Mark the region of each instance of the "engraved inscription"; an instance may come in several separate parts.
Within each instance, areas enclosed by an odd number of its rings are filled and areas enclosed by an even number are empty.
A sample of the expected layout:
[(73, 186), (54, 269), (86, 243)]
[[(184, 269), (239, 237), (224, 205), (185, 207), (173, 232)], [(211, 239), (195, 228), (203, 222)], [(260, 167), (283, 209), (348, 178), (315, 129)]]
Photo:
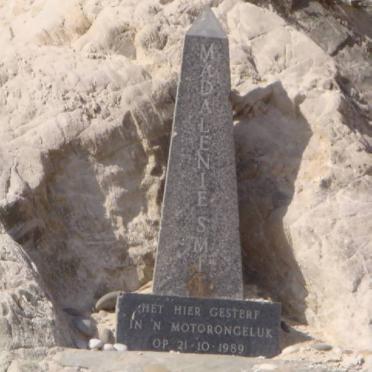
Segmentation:
[(208, 268), (202, 266), (208, 261), (208, 234), (209, 220), (207, 215), (209, 204), (209, 197), (207, 187), (208, 182), (207, 177), (212, 165), (211, 163), (210, 146), (211, 142), (210, 131), (210, 118), (212, 101), (208, 98), (214, 91), (214, 86), (213, 82), (215, 77), (214, 69), (212, 64), (216, 57), (216, 49), (213, 42), (208, 46), (202, 44), (200, 48), (200, 60), (202, 64), (202, 69), (200, 79), (200, 83), (201, 107), (199, 112), (200, 116), (197, 120), (196, 126), (199, 138), (196, 156), (196, 168), (198, 172), (200, 181), (197, 191), (197, 213), (196, 218), (197, 222), (194, 240), (194, 251), (197, 255), (197, 272), (193, 268), (189, 273), (189, 277), (188, 288), (190, 296), (203, 296), (211, 294), (213, 288), (208, 288), (207, 282), (200, 282), (204, 280), (208, 281), (208, 277), (205, 273)]
[[(279, 350), (279, 337), (280, 305), (271, 303), (260, 303), (249, 301), (242, 301), (207, 299), (197, 299), (167, 296), (142, 295), (138, 294), (125, 294), (119, 297), (118, 306), (119, 310), (118, 341), (128, 345), (129, 350), (177, 350), (183, 352), (198, 352), (241, 355), (265, 355), (274, 356)], [(123, 297), (129, 298), (128, 302), (124, 304)], [(142, 303), (145, 296), (147, 304)], [(120, 316), (121, 312), (125, 314), (124, 318)], [(142, 302), (136, 306), (136, 301)], [(119, 311), (123, 305), (123, 312)], [(129, 305), (132, 299), (133, 304)]]

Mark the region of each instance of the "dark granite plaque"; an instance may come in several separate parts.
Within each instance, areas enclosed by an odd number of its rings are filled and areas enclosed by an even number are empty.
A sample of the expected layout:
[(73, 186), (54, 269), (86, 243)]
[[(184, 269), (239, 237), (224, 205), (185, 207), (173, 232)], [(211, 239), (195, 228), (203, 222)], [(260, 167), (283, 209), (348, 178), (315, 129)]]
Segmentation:
[(281, 307), (279, 303), (215, 299), (203, 299), (186, 297), (133, 294), (128, 293), (119, 296), (117, 304), (117, 342), (126, 344), (129, 350), (174, 351), (189, 353), (230, 354), (245, 356), (273, 356), (279, 353), (279, 328)]

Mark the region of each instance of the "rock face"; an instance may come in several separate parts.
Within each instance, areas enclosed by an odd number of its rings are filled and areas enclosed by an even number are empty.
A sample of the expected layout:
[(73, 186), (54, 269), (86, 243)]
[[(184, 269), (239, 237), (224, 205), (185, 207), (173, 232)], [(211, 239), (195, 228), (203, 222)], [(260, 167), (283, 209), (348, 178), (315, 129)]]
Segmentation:
[(58, 308), (53, 303), (34, 265), (19, 245), (6, 235), (1, 233), (0, 238), (0, 291), (1, 295), (0, 302), (0, 350), (23, 348), (31, 348), (42, 345), (47, 346), (52, 346), (56, 344), (69, 346), (72, 342), (71, 335), (68, 331), (67, 320)]
[[(348, 347), (371, 348), (372, 288), (371, 281), (372, 259), (371, 179), (372, 175), (371, 143), (369, 62), (366, 57), (370, 42), (369, 27), (352, 27), (355, 14), (344, 5), (338, 6), (349, 18), (343, 29), (348, 34), (345, 42), (341, 31), (328, 42), (315, 35), (314, 18), (301, 7), (286, 21), (287, 9), (296, 9), (296, 2), (282, 11), (284, 19), (268, 10), (238, 0), (212, 1), (155, 0), (118, 2), (113, 0), (28, 1), (9, 0), (0, 4), (0, 163), (1, 283), (0, 344), (6, 348), (70, 343), (69, 327), (59, 309), (66, 307), (83, 310), (90, 309), (97, 299), (109, 291), (135, 289), (151, 278), (159, 224), (161, 202), (182, 40), (187, 29), (205, 5), (216, 6), (215, 12), (227, 30), (230, 43), (232, 85), (239, 93), (232, 97), (234, 106), (239, 109), (235, 124), (239, 188), (241, 231), (246, 281), (268, 290), (275, 299), (282, 301), (287, 314), (324, 329), (326, 339)], [(311, 1), (328, 16), (333, 10)], [(364, 68), (351, 68), (351, 60)], [(290, 26), (297, 15), (297, 27)]]

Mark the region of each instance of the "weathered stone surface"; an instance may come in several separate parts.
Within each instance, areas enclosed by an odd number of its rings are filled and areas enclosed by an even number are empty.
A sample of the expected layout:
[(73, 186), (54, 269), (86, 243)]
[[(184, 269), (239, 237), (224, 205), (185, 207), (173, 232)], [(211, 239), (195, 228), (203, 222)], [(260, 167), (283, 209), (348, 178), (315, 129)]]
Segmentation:
[(240, 244), (235, 157), (231, 108), (229, 102), (230, 84), (229, 54), (227, 37), (211, 10), (206, 10), (186, 34), (183, 51), (183, 57), (175, 111), (162, 212), (162, 216), (154, 277), (153, 291), (157, 294), (202, 297), (242, 298), (241, 248)]
[(189, 353), (228, 354), (246, 356), (256, 356), (260, 355), (273, 356), (279, 353), (279, 340), (280, 304), (267, 302), (212, 299), (202, 299), (172, 296), (163, 296), (132, 294), (125, 294), (118, 297), (116, 335), (117, 341), (126, 344), (129, 350), (167, 351), (171, 350)]
[[(116, 353), (106, 353), (90, 351), (66, 350), (56, 354), (54, 358), (54, 363), (50, 366), (55, 368), (54, 371), (51, 367), (50, 372), (59, 371), (58, 368), (68, 367), (85, 369), (90, 372), (114, 372), (118, 371), (125, 372), (157, 372), (160, 370), (150, 368), (155, 365), (162, 366), (161, 372), (182, 370), (187, 366), (192, 366), (192, 372), (199, 372), (211, 371), (216, 372), (232, 372), (253, 371), (253, 366), (266, 365), (268, 362), (259, 358), (245, 358), (237, 356), (233, 358), (231, 356), (215, 355), (199, 355), (187, 354), (146, 352), (138, 356), (138, 352)], [(268, 363), (277, 365), (278, 371), (293, 372), (345, 372), (339, 368), (328, 367), (320, 364), (312, 363), (306, 360), (288, 361), (276, 360)]]
[(42, 346), (53, 346), (57, 344), (68, 346), (72, 346), (72, 336), (68, 329), (68, 320), (66, 315), (56, 307), (47, 291), (42, 279), (36, 270), (28, 255), (24, 251), (21, 246), (16, 243), (5, 234), (0, 233), (0, 351), (11, 349), (24, 348), (32, 349)]

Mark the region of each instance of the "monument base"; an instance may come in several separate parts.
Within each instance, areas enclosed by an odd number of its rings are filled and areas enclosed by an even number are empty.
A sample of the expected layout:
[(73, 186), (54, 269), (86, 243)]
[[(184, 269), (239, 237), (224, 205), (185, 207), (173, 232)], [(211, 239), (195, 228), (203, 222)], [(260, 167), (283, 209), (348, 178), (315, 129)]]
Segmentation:
[(119, 296), (117, 302), (117, 327), (116, 332), (117, 342), (126, 344), (129, 350), (156, 351), (177, 351), (187, 353), (199, 353), (222, 354), (246, 356), (275, 356), (280, 352), (279, 345), (279, 336), (281, 307), (280, 303), (236, 300), (197, 298), (143, 294), (126, 293)]

